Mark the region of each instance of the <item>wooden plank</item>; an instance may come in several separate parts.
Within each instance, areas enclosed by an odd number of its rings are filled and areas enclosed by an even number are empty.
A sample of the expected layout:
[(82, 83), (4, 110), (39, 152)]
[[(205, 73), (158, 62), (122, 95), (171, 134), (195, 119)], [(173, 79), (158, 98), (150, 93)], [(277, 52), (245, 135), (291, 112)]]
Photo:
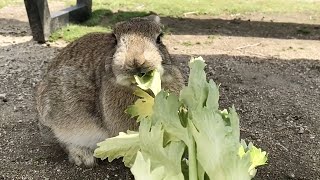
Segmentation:
[(45, 0), (24, 0), (25, 5), (27, 12), (28, 17), (30, 26), (32, 32), (33, 38), (37, 41), (42, 43), (45, 42), (45, 35), (48, 33), (44, 31), (43, 25), (43, 21), (50, 19), (50, 11), (49, 13), (48, 8), (49, 7), (45, 8), (45, 5), (47, 5), (47, 1)]
[(40, 42), (38, 43), (43, 43), (47, 40), (51, 33), (67, 24), (72, 21), (77, 22), (81, 22), (87, 20), (91, 15), (92, 9), (92, 0), (77, 0), (77, 5), (62, 10), (52, 14), (51, 17), (48, 5), (47, 0), (24, 0), (25, 5), (27, 12), (30, 26), (34, 40)]
[(77, 13), (76, 13), (73, 15), (73, 12), (71, 16), (73, 16), (72, 18), (77, 19), (75, 20), (82, 22), (80, 21), (84, 21), (90, 18), (92, 13), (92, 0), (77, 0), (77, 6), (84, 5), (85, 5), (85, 8), (84, 9), (79, 12), (81, 12), (81, 16), (77, 16)]
[(50, 26), (51, 32), (53, 32), (69, 23), (70, 22), (80, 22), (88, 19), (90, 17), (88, 16), (83, 17), (81, 16), (85, 15), (84, 11), (88, 9), (86, 7), (84, 4), (80, 4), (80, 5), (73, 6), (56, 12), (51, 15), (51, 19)]

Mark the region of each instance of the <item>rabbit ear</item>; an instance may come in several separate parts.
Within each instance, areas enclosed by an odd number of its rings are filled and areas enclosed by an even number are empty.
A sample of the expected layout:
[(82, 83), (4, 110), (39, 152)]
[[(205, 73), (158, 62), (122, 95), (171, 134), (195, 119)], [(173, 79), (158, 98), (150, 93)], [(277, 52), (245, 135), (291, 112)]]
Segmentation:
[(156, 15), (152, 14), (154, 15), (150, 15), (144, 18), (146, 18), (146, 19), (154, 21), (158, 24), (162, 24), (160, 22), (160, 17), (157, 15)]

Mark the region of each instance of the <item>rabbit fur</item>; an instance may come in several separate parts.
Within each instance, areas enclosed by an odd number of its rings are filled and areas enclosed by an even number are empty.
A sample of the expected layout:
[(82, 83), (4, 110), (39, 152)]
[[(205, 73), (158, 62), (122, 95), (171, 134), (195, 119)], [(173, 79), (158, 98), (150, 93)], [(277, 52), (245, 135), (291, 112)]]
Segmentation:
[(124, 112), (127, 107), (135, 102), (136, 98), (133, 93), (135, 87), (133, 75), (144, 73), (155, 69), (159, 71), (161, 75), (162, 87), (173, 92), (178, 93), (184, 83), (183, 77), (175, 64), (172, 60), (165, 46), (161, 40), (161, 30), (160, 17), (153, 15), (141, 18), (133, 18), (127, 21), (117, 23), (113, 29), (113, 33), (94, 33), (86, 35), (71, 43), (60, 51), (58, 55), (52, 60), (37, 87), (36, 93), (37, 109), (39, 116), (39, 124), (42, 135), (54, 136), (55, 140), (61, 144), (65, 149), (69, 156), (69, 160), (77, 165), (82, 165), (91, 166), (95, 164), (95, 159), (93, 153), (97, 143), (102, 141), (107, 138), (116, 136), (120, 132), (125, 132), (128, 130), (137, 130), (139, 124), (134, 119)]

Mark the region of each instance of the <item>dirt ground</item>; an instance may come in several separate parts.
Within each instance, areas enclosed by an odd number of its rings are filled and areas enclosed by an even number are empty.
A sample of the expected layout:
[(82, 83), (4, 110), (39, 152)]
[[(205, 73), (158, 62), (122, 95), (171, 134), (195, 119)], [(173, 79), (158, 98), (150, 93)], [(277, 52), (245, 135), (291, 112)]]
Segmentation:
[[(181, 69), (186, 76), (188, 72), (187, 63), (191, 55), (202, 55), (207, 61), (208, 65), (206, 69), (208, 76), (221, 85), (221, 107), (228, 107), (234, 104), (240, 116), (241, 124), (241, 136), (267, 151), (269, 155), (268, 165), (260, 168), (255, 179), (268, 180), (283, 180), (287, 179), (302, 180), (320, 180), (320, 50), (320, 17), (306, 14), (250, 14), (246, 15), (221, 16), (217, 17), (203, 16), (199, 17), (188, 16), (184, 18), (163, 18), (163, 22), (166, 26), (169, 34), (164, 41), (174, 58), (181, 63)], [(68, 163), (66, 154), (57, 146), (46, 144), (39, 136), (37, 125), (37, 119), (34, 107), (34, 86), (38, 81), (42, 71), (50, 61), (66, 43), (61, 41), (47, 44), (37, 44), (32, 39), (25, 11), (23, 6), (0, 8), (0, 179), (132, 179), (130, 171), (124, 168), (119, 160), (112, 163), (103, 162), (98, 167), (90, 168), (77, 167)]]

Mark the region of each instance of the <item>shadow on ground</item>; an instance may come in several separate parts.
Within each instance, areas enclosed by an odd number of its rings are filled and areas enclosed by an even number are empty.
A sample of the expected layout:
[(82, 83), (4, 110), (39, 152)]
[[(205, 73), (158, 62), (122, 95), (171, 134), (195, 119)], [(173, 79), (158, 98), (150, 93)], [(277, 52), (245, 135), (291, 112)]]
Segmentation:
[[(252, 21), (237, 19), (230, 20), (210, 18), (208, 15), (207, 20), (205, 16), (200, 18), (197, 17), (191, 18), (162, 17), (162, 23), (167, 27), (166, 32), (178, 35), (216, 35), (231, 36), (254, 37), (268, 38), (291, 39), (297, 39), (320, 40), (320, 25), (291, 23), (279, 22), (257, 21)], [(149, 15), (149, 12), (131, 11), (120, 11), (112, 14), (112, 11), (105, 9), (100, 9), (93, 12), (93, 18), (83, 23), (83, 25), (96, 26), (98, 25), (108, 27), (113, 26), (116, 22), (129, 19), (129, 18)]]

